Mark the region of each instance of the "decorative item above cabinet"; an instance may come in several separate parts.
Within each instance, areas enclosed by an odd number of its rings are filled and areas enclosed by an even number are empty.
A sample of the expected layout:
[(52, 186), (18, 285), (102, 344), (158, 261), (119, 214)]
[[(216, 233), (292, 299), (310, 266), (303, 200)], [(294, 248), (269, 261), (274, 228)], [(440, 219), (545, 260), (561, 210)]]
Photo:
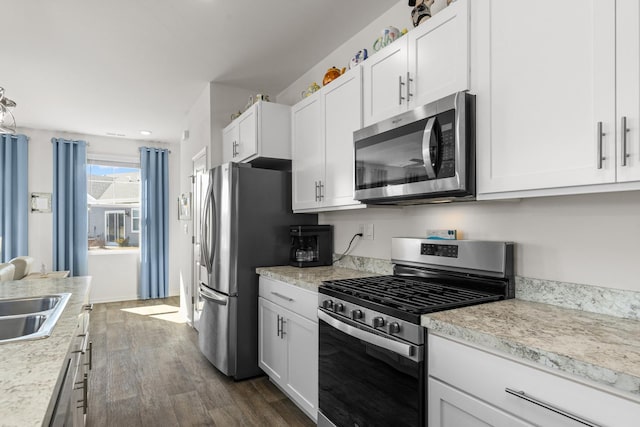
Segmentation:
[(421, 24), (421, 25), (381, 49), (362, 63), (363, 71), (363, 113), (364, 127), (403, 112), (434, 101), (452, 93), (470, 89), (469, 46), (469, 0), (458, 0)]
[(230, 162), (249, 162), (261, 158), (282, 159), (291, 160), (291, 106), (279, 104), (259, 100), (223, 129), (223, 149), (222, 153), (223, 163)]

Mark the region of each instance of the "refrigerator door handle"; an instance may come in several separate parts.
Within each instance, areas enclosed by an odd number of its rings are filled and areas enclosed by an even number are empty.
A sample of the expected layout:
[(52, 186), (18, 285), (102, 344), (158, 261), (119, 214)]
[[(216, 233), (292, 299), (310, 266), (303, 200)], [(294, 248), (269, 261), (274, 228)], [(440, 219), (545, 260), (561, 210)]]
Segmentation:
[(204, 204), (204, 211), (201, 218), (201, 228), (200, 232), (201, 250), (201, 264), (204, 264), (207, 269), (207, 273), (211, 273), (211, 265), (209, 253), (209, 248), (211, 240), (208, 235), (208, 221), (210, 206), (210, 200), (212, 196), (212, 184), (210, 181), (207, 191)]
[(228, 297), (215, 291), (208, 288), (201, 283), (199, 291), (202, 297), (207, 300), (220, 305), (227, 305)]

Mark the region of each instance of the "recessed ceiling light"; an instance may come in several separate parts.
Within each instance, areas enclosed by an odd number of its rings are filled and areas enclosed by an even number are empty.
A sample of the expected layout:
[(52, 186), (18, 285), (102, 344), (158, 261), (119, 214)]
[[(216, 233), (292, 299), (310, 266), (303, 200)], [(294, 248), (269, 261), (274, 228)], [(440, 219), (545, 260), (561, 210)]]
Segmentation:
[(149, 136), (153, 133), (151, 131), (147, 130), (141, 130), (139, 131), (141, 135), (145, 136)]

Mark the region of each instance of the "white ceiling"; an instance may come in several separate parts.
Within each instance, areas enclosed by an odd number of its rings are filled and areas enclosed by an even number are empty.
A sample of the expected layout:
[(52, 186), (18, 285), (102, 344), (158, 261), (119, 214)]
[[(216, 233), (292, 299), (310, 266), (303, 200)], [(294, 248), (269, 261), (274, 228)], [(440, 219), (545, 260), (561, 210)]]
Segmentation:
[[(275, 95), (374, 19), (396, 4), (398, 0), (248, 0), (2, 0), (0, 7), (3, 40), (0, 52), (0, 87), (4, 87), (6, 96), (18, 104), (14, 110), (17, 126), (101, 135), (109, 133), (122, 134), (128, 138), (172, 142), (179, 141), (186, 114), (209, 80)], [(139, 133), (143, 129), (154, 131), (151, 137), (143, 137)]]

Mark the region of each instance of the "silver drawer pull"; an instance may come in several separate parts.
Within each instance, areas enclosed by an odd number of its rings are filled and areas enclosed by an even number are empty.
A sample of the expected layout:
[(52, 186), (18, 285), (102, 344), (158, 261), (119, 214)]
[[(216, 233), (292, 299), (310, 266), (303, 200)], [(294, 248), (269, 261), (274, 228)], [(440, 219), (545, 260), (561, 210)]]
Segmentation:
[(271, 291), (271, 294), (275, 296), (283, 299), (290, 302), (291, 302), (295, 300), (279, 293)]
[(527, 401), (534, 404), (561, 415), (584, 425), (592, 427), (602, 427), (599, 425), (588, 421), (583, 418), (569, 412), (565, 411), (550, 404), (533, 397), (529, 396), (523, 391), (517, 391), (509, 388), (505, 388), (505, 392), (519, 398)]

